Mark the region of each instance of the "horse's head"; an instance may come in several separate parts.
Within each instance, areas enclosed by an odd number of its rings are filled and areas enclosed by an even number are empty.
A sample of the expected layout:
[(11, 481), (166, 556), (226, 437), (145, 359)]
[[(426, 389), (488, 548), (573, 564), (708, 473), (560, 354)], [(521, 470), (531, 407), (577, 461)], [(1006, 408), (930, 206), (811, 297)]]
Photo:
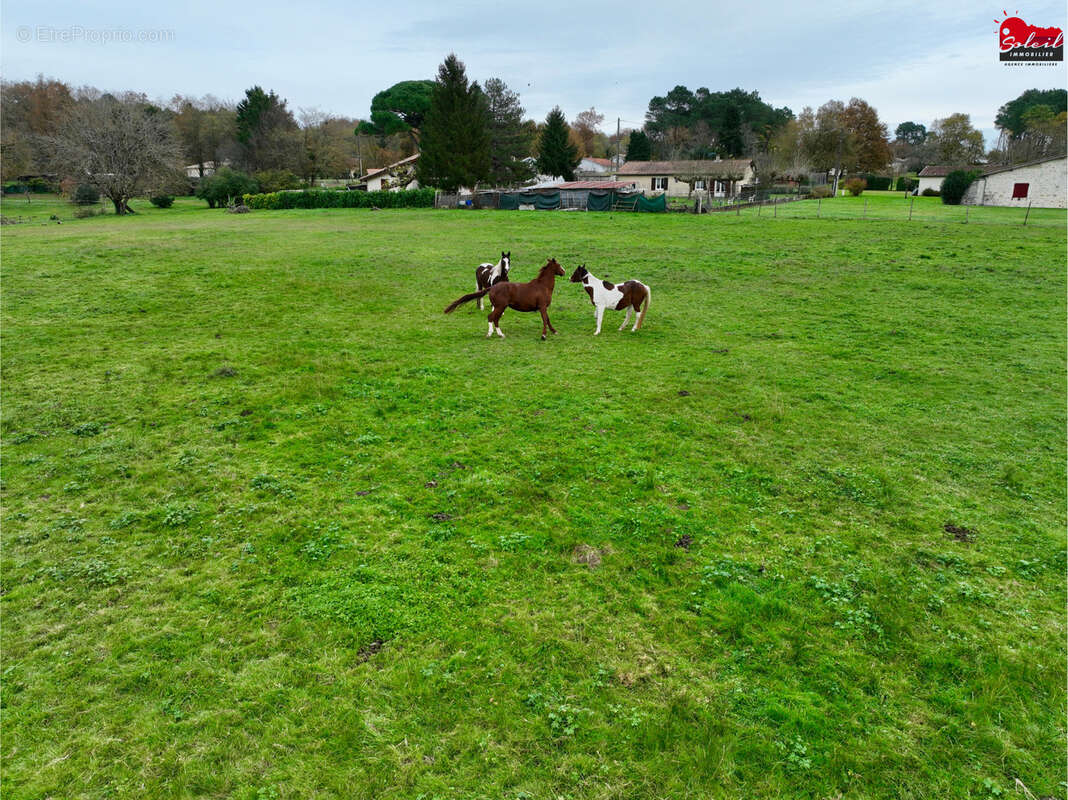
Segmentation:
[(575, 270), (570, 279), (570, 282), (582, 282), (588, 273), (588, 272), (584, 263)]
[(507, 277), (510, 269), (510, 251), (506, 253), (502, 251), (500, 263), (501, 267), (501, 272), (503, 276)]
[(552, 275), (560, 276), (564, 276), (565, 272), (561, 266), (554, 258), (550, 258), (544, 269), (550, 270)]

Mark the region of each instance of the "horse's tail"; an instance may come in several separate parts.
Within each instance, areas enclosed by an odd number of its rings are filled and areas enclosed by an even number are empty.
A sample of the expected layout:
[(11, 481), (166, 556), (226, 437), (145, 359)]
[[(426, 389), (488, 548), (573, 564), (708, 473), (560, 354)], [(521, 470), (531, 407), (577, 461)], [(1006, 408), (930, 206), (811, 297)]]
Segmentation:
[(465, 295), (460, 298), (445, 308), (444, 313), (449, 314), (459, 306), (465, 303), (483, 296), (489, 292), (489, 288)]
[(646, 295), (644, 299), (644, 303), (641, 311), (638, 317), (636, 325), (636, 329), (640, 329), (651, 300), (651, 290), (648, 286), (643, 284), (646, 291)]

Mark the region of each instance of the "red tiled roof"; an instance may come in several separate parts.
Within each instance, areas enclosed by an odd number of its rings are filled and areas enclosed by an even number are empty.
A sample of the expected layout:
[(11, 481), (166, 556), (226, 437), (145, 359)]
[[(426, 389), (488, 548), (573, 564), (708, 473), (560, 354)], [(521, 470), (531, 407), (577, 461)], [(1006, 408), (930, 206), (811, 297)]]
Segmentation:
[(633, 182), (621, 181), (604, 181), (588, 180), (586, 181), (574, 181), (557, 184), (551, 187), (545, 187), (543, 188), (570, 190), (574, 190), (591, 189), (595, 190), (624, 189), (633, 187)]
[(927, 165), (918, 173), (918, 177), (946, 177), (955, 167), (939, 165)]
[(743, 176), (752, 163), (750, 159), (725, 159), (720, 160), (644, 161), (627, 161), (617, 172), (617, 176), (634, 175), (656, 176), (689, 175), (719, 177)]
[(382, 173), (390, 169), (413, 162), (418, 159), (420, 154), (417, 153), (413, 155), (392, 164), (386, 167), (376, 168), (372, 168), (363, 176), (359, 179), (365, 181)]

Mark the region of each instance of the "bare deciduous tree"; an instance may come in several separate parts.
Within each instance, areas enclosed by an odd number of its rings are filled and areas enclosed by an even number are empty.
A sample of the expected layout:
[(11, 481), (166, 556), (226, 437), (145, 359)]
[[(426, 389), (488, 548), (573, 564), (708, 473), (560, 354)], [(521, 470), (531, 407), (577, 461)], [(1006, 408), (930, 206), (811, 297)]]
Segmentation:
[(106, 94), (99, 99), (77, 103), (59, 132), (52, 140), (56, 165), (66, 174), (94, 185), (114, 204), (116, 214), (131, 213), (127, 202), (133, 197), (151, 190), (170, 177), (181, 162), (180, 150), (174, 136), (172, 123), (160, 111), (136, 102), (124, 102)]

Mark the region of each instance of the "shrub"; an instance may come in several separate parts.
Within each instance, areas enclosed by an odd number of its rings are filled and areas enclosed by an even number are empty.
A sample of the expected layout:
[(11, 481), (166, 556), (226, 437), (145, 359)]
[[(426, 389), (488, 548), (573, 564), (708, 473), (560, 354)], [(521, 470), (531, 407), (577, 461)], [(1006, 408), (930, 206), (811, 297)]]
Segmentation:
[(253, 174), (253, 178), (258, 185), (259, 192), (268, 193), (284, 190), (300, 188), (300, 180), (295, 174), (287, 170), (263, 170)]
[(881, 176), (870, 174), (859, 176), (866, 181), (866, 189), (873, 191), (885, 191), (890, 189), (893, 182), (893, 178), (889, 176)]
[(980, 174), (977, 170), (954, 170), (947, 175), (942, 183), (941, 194), (942, 203), (949, 205), (959, 205), (968, 188)]
[(247, 174), (224, 167), (215, 173), (200, 180), (196, 193), (197, 197), (206, 200), (211, 208), (224, 207), (231, 201), (239, 198), (244, 194), (258, 191), (257, 182)]
[(430, 188), (394, 192), (386, 191), (371, 192), (339, 190), (321, 190), (289, 191), (255, 194), (244, 194), (243, 201), (250, 209), (263, 210), (326, 208), (408, 208), (433, 206), (435, 191)]
[(16, 182), (11, 182), (4, 184), (3, 189), (4, 194), (18, 194), (27, 193), (29, 190), (27, 185)]
[(58, 187), (53, 183), (44, 178), (38, 177), (33, 177), (27, 182), (29, 191), (35, 193), (48, 193), (55, 192)]
[(936, 197), (940, 196), (940, 191), (936, 189), (930, 188), (925, 188), (921, 193), (922, 196), (927, 197)]
[(83, 183), (77, 186), (74, 191), (72, 197), (72, 202), (77, 205), (91, 205), (97, 203), (100, 199), (100, 192), (93, 184)]
[(851, 178), (845, 182), (845, 188), (854, 197), (859, 196), (868, 186), (867, 181), (863, 178)]
[(816, 198), (826, 198), (831, 197), (833, 189), (828, 185), (813, 186), (811, 192), (811, 197)]
[(901, 191), (912, 192), (917, 186), (917, 181), (907, 177), (899, 177), (897, 181), (896, 188), (897, 191)]
[(160, 194), (162, 195), (157, 195), (150, 198), (150, 202), (155, 206), (162, 209), (169, 208), (173, 205), (175, 199), (172, 195)]

